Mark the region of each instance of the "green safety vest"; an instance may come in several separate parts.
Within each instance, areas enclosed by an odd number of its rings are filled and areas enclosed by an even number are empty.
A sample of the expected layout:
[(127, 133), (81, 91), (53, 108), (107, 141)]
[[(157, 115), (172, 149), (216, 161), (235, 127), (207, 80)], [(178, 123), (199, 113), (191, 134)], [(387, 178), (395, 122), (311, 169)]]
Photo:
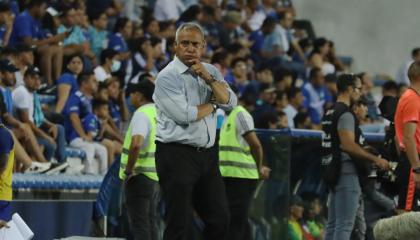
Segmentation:
[[(156, 128), (156, 108), (154, 104), (143, 107), (141, 107), (135, 112), (141, 112), (145, 114), (149, 120), (151, 124), (151, 128), (148, 136), (149, 136), (148, 140), (147, 147), (143, 149), (141, 149), (136, 162), (133, 171), (133, 175), (143, 174), (149, 178), (153, 180), (158, 181), (158, 177), (156, 172), (155, 163), (155, 156), (156, 146), (155, 142)], [(132, 138), (132, 125), (131, 123), (126, 133), (123, 146), (123, 150), (121, 156), (121, 161), (119, 175), (120, 179), (125, 179), (125, 173), (124, 173), (128, 160), (129, 149), (131, 144)]]
[(237, 128), (235, 120), (238, 113), (243, 112), (248, 113), (242, 106), (238, 106), (231, 112), (225, 121), (222, 127), (220, 132), (219, 147), (219, 162), (221, 175), (224, 177), (229, 177), (251, 179), (258, 179), (259, 176), (256, 163), (251, 154), (249, 146), (242, 146), (239, 142), (237, 138)]

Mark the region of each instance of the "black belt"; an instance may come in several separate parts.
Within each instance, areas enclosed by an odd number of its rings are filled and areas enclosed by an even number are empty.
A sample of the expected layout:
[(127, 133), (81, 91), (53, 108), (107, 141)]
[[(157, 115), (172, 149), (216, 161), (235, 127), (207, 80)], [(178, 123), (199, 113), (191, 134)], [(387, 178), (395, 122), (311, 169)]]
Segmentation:
[(155, 140), (156, 145), (161, 145), (174, 146), (183, 148), (189, 150), (197, 152), (206, 152), (211, 150), (212, 148), (213, 147), (208, 148), (202, 147), (193, 146), (191, 145), (183, 144), (175, 142), (171, 142), (167, 143), (162, 142)]

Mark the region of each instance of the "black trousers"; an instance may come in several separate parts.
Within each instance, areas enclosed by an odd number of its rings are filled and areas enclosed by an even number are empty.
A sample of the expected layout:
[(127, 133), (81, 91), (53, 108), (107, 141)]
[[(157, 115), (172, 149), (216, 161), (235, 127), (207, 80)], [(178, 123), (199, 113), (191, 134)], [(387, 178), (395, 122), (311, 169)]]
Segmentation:
[(216, 152), (211, 149), (199, 149), (186, 145), (174, 143), (163, 143), (157, 142), (156, 147), (156, 166), (163, 199), (166, 206), (166, 217), (165, 215), (166, 227), (163, 240), (186, 240), (189, 233), (192, 220), (193, 208), (204, 223), (203, 237), (207, 240), (225, 240), (227, 234), (229, 222), (229, 214), (223, 181), (220, 172)]
[(157, 214), (158, 190), (158, 183), (142, 174), (140, 174), (130, 178), (124, 186), (125, 194), (125, 200), (130, 228), (135, 240), (158, 240)]
[(398, 188), (399, 192), (398, 196), (398, 204), (397, 208), (402, 209), (408, 211), (420, 211), (420, 191), (416, 189), (413, 177), (414, 174), (411, 167), (410, 163), (405, 153), (406, 152), (401, 152), (401, 157), (396, 170)]
[(228, 238), (226, 239), (233, 240), (252, 240), (250, 226), (248, 220), (249, 211), (251, 204), (253, 195), (255, 191), (257, 183), (256, 179), (227, 178), (226, 178), (224, 179), (230, 214), (231, 216), (229, 228)]

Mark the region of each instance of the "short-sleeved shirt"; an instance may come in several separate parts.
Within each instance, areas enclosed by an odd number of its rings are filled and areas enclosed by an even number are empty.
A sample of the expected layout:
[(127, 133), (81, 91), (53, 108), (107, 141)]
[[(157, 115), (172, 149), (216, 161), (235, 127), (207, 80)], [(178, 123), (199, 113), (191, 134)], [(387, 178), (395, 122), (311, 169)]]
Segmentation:
[(128, 47), (126, 42), (121, 33), (115, 33), (109, 36), (108, 48), (112, 49), (120, 53), (126, 52), (128, 51)]
[(106, 72), (104, 68), (101, 66), (97, 66), (94, 70), (95, 78), (96, 78), (98, 82), (102, 82), (106, 81), (106, 80), (111, 78), (112, 76), (111, 74)]
[[(149, 134), (152, 128), (151, 123), (147, 116), (142, 112), (138, 111), (137, 110), (134, 114), (130, 124), (131, 124), (131, 136), (141, 135), (144, 139), (143, 144), (140, 149), (142, 149), (146, 148), (149, 140)], [(147, 104), (141, 107), (146, 107), (152, 104)]]
[(18, 110), (23, 110), (28, 111), (29, 120), (34, 123), (34, 97), (33, 93), (29, 92), (27, 88), (24, 86), (20, 86), (14, 90), (12, 94), (13, 102), (14, 107)]
[(1, 100), (3, 103), (5, 108), (3, 114), (7, 112), (11, 114), (13, 114), (13, 103), (12, 92), (9, 87), (8, 89), (7, 87), (5, 88), (0, 86), (0, 91), (2, 95), (2, 99)]
[[(70, 35), (68, 37), (64, 39), (63, 44), (64, 46), (72, 44), (76, 44), (78, 45), (82, 44), (87, 41), (87, 40), (82, 30), (79, 26), (74, 26), (72, 31)], [(65, 25), (60, 25), (58, 29), (57, 28), (57, 33), (59, 34), (67, 31), (71, 29), (64, 26)]]
[(304, 96), (304, 101), (303, 106), (309, 110), (309, 113), (312, 123), (316, 124), (320, 124), (324, 111), (324, 104), (332, 102), (332, 97), (330, 93), (326, 88), (327, 87), (321, 87), (317, 88), (313, 86), (310, 82), (309, 82), (302, 86), (302, 93)]
[(122, 119), (122, 118), (120, 110), (120, 106), (116, 103), (114, 101), (110, 100), (109, 103), (109, 108), (110, 114), (115, 124), (119, 127), (121, 123)]
[(236, 126), (236, 138), (237, 138), (240, 145), (245, 146), (249, 146), (249, 145), (246, 141), (243, 136), (248, 133), (255, 130), (254, 127), (254, 121), (251, 115), (247, 112), (239, 112), (236, 116), (235, 120)]
[(271, 52), (274, 51), (275, 47), (278, 47), (285, 52), (287, 52), (288, 51), (290, 47), (290, 43), (288, 37), (288, 31), (279, 25), (277, 25), (272, 33), (271, 33), (265, 37), (262, 49), (267, 52)]
[(78, 92), (78, 84), (76, 79), (74, 75), (70, 73), (65, 73), (60, 76), (60, 77), (57, 81), (57, 85), (64, 84), (70, 85), (71, 87), (70, 91), (70, 95), (74, 94), (77, 90)]
[(402, 149), (406, 149), (403, 142), (403, 132), (404, 124), (411, 122), (415, 122), (417, 125), (415, 136), (416, 145), (418, 153), (420, 153), (420, 95), (413, 89), (409, 88), (401, 97), (399, 100), (395, 116), (395, 126), (396, 134), (399, 145)]
[(13, 29), (10, 40), (10, 45), (14, 46), (15, 45), (22, 42), (25, 37), (30, 37), (34, 40), (37, 40), (45, 38), (45, 33), (42, 28), (41, 23), (40, 21), (35, 19), (30, 15), (28, 11), (25, 11), (18, 16), (17, 16), (15, 20), (14, 21)]
[(108, 32), (106, 31), (101, 31), (91, 26), (88, 28), (88, 32), (90, 36), (90, 45), (93, 52), (97, 58), (98, 59), (99, 59), (101, 51), (106, 48), (107, 48), (108, 44), (108, 40), (107, 35), (108, 37)]
[(72, 113), (76, 113), (82, 121), (87, 115), (92, 113), (92, 106), (91, 99), (83, 94), (82, 92), (78, 91), (71, 95), (67, 102), (63, 113), (66, 117), (64, 127), (65, 127), (67, 140), (69, 143), (76, 138), (80, 137), (80, 136), (76, 131), (73, 126), (70, 120), (70, 114)]
[[(355, 120), (354, 115), (349, 112), (347, 112), (340, 116), (338, 120), (337, 125), (337, 130), (346, 130), (355, 133)], [(357, 174), (357, 171), (353, 162), (348, 154), (344, 152), (341, 152), (342, 169), (342, 173), (347, 174)]]
[(88, 132), (92, 133), (92, 135), (95, 141), (99, 141), (101, 140), (99, 137), (101, 127), (101, 123), (99, 119), (95, 114), (91, 113), (89, 113), (82, 121), (83, 128), (88, 134)]

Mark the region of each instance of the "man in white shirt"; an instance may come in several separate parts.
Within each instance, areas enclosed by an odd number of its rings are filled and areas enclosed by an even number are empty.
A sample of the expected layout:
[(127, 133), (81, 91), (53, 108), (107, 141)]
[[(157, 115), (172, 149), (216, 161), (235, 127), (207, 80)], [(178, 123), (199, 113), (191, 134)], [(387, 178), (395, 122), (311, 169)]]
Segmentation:
[(299, 88), (292, 88), (288, 93), (288, 99), (289, 103), (287, 107), (283, 109), (283, 111), (286, 115), (288, 120), (288, 124), (290, 128), (295, 128), (294, 122), (294, 118), (297, 114), (299, 110), (302, 106), (304, 100), (304, 96)]

